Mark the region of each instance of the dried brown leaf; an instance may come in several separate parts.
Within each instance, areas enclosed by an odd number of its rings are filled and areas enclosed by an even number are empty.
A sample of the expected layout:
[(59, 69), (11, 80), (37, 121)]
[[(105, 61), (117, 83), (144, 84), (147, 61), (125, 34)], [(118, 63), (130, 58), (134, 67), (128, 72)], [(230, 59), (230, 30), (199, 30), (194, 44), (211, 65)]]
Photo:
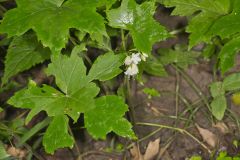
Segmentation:
[(14, 157), (20, 158), (24, 158), (26, 155), (27, 154), (25, 150), (19, 149), (12, 146), (8, 148), (7, 151), (8, 154)]
[(144, 160), (142, 154), (140, 153), (139, 146), (138, 148), (135, 144), (130, 150), (131, 156), (132, 156), (132, 160)]
[(212, 126), (216, 128), (220, 131), (220, 132), (224, 134), (229, 133), (229, 129), (225, 123), (223, 122), (218, 122)]
[(217, 145), (217, 139), (216, 135), (209, 131), (209, 130), (202, 128), (197, 124), (196, 125), (196, 126), (199, 132), (203, 139), (207, 144), (213, 148)]
[(153, 141), (150, 141), (147, 147), (146, 151), (144, 155), (144, 160), (152, 160), (159, 152), (160, 138), (157, 139)]

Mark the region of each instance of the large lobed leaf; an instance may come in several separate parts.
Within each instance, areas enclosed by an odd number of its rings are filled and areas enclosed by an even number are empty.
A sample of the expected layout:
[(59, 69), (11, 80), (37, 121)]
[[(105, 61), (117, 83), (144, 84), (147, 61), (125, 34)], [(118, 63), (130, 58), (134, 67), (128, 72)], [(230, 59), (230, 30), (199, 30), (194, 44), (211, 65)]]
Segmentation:
[(14, 97), (9, 100), (8, 103), (20, 108), (27, 108), (32, 109), (27, 118), (25, 122), (29, 122), (32, 118), (34, 116), (43, 110), (47, 112), (49, 116), (55, 116), (63, 114), (68, 114), (76, 122), (79, 116), (79, 115), (89, 109), (94, 107), (94, 97), (99, 93), (99, 88), (93, 83), (88, 83), (83, 81), (82, 79), (86, 78), (86, 69), (81, 59), (77, 55), (73, 55), (69, 58), (66, 56), (60, 55), (53, 58), (52, 62), (49, 66), (47, 73), (56, 76), (56, 82), (62, 93), (52, 87), (45, 84), (43, 87), (38, 87), (34, 82), (30, 83), (27, 89), (24, 89), (16, 93)]
[(2, 78), (2, 85), (7, 83), (8, 79), (18, 73), (26, 70), (37, 64), (42, 62), (45, 60), (50, 58), (50, 53), (51, 53), (49, 49), (42, 46), (40, 42), (38, 42), (36, 35), (32, 33), (28, 34), (24, 34), (23, 36), (18, 37), (14, 37), (14, 38), (9, 47), (7, 53), (6, 60), (4, 61), (5, 65), (4, 70), (4, 75)]
[(139, 5), (133, 0), (123, 0), (121, 5), (119, 8), (110, 10), (107, 12), (107, 16), (109, 21), (109, 25), (116, 28), (126, 29), (129, 30), (132, 36), (135, 47), (140, 51), (149, 54), (151, 53), (152, 47), (155, 42), (164, 40), (169, 37), (169, 35), (165, 28), (166, 27), (161, 26), (158, 22), (154, 20), (153, 16), (155, 12), (156, 7), (154, 1), (146, 2), (142, 3), (144, 4)]
[(223, 47), (221, 51), (219, 56), (220, 62), (220, 66), (222, 73), (224, 73), (233, 67), (235, 63), (235, 56), (240, 49), (240, 36), (238, 35), (240, 31), (240, 22), (239, 24), (240, 16), (240, 4), (238, 0), (235, 0), (233, 5), (233, 9), (231, 13), (224, 16), (218, 19), (212, 26), (208, 34), (212, 36), (217, 35), (221, 37), (222, 39), (226, 38), (230, 38), (231, 40), (226, 43)]
[[(192, 16), (194, 14), (196, 15), (191, 19), (187, 28), (187, 32), (191, 33), (189, 37), (189, 46), (190, 48), (199, 43), (204, 41), (208, 41), (212, 37), (206, 33), (208, 32), (208, 31), (218, 18), (228, 13), (229, 11), (230, 5), (230, 1), (228, 0), (180, 0), (182, 1), (176, 0), (159, 0), (157, 1), (161, 3), (168, 7), (175, 7), (172, 13), (172, 15), (188, 16)], [(199, 14), (195, 14), (196, 12), (200, 12)]]
[[(231, 38), (235, 35), (239, 33), (240, 29), (240, 22), (239, 24), (240, 16), (240, 4), (238, 0), (200, 0), (202, 1), (196, 0), (156, 0), (168, 7), (175, 7), (172, 13), (174, 15), (189, 16), (194, 17), (190, 19), (188, 27), (186, 31), (190, 33), (189, 40), (189, 46), (190, 48), (197, 44), (201, 42), (205, 42), (210, 43), (211, 38), (219, 35), (222, 39), (227, 38)], [(219, 55), (220, 63), (220, 67), (223, 74), (232, 67), (234, 66), (235, 55), (240, 50), (239, 43), (239, 34), (235, 37), (224, 45)]]
[[(99, 57), (93, 65), (88, 76), (86, 73), (86, 68), (81, 58), (76, 54), (72, 54), (70, 57), (62, 55), (54, 55), (52, 58), (52, 63), (48, 66), (47, 73), (56, 77), (56, 83), (61, 92), (52, 87), (44, 84), (41, 88), (32, 81), (29, 83), (28, 88), (19, 91), (7, 102), (19, 108), (26, 108), (31, 110), (26, 119), (27, 123), (37, 114), (41, 111), (46, 111), (49, 117), (53, 117), (53, 121), (51, 123), (44, 136), (43, 141), (44, 146), (47, 152), (52, 154), (56, 149), (64, 147), (73, 147), (72, 137), (68, 135), (68, 116), (72, 118), (76, 123), (81, 113), (85, 113), (85, 121), (86, 127), (95, 138), (104, 138), (107, 133), (113, 131), (121, 136), (135, 138), (132, 130), (131, 129), (131, 125), (123, 116), (127, 110), (127, 107), (123, 100), (115, 96), (108, 96), (99, 98), (95, 100), (95, 98), (99, 92), (99, 88), (91, 81), (96, 79), (103, 80), (109, 79), (120, 73), (119, 68), (123, 63), (123, 59), (120, 55), (116, 55), (113, 53), (107, 53), (108, 57), (103, 58)], [(106, 124), (107, 128), (101, 131), (101, 124)], [(98, 67), (100, 63), (102, 67)]]
[(41, 40), (43, 45), (48, 47), (55, 53), (59, 53), (60, 50), (65, 47), (65, 43), (68, 41), (69, 31), (70, 28), (75, 28), (87, 33), (94, 34), (99, 34), (106, 35), (104, 21), (103, 17), (96, 12), (96, 8), (99, 4), (99, 2), (95, 0), (91, 1), (87, 0), (69, 0), (62, 4), (63, 1), (59, 0), (51, 1), (53, 0), (16, 0), (18, 7), (11, 10), (6, 13), (0, 26), (0, 33), (7, 33), (9, 37), (15, 35), (19, 36), (23, 34), (28, 30), (33, 29), (36, 33), (39, 40)]

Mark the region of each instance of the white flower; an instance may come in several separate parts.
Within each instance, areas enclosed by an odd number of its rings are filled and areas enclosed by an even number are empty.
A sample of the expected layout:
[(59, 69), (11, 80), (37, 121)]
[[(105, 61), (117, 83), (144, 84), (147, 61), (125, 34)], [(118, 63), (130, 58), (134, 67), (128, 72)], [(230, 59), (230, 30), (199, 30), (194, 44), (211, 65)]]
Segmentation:
[(134, 76), (138, 74), (139, 70), (138, 71), (138, 66), (135, 64), (130, 65), (127, 69), (125, 73), (124, 71), (124, 73), (129, 76)]
[(143, 53), (134, 53), (131, 55), (126, 57), (124, 63), (127, 67), (127, 69), (125, 73), (125, 75), (130, 76), (134, 76), (138, 74), (139, 72), (138, 66), (137, 65), (142, 61), (146, 61), (146, 59), (148, 56), (147, 54)]
[(144, 61), (146, 61), (146, 58), (149, 56), (147, 54), (143, 53), (141, 55), (141, 59)]
[(132, 64), (132, 60), (130, 56), (127, 56), (125, 59), (124, 64), (127, 65), (131, 65)]
[(141, 62), (141, 60), (140, 53), (133, 53), (131, 56), (132, 62), (135, 64), (139, 64), (137, 63)]

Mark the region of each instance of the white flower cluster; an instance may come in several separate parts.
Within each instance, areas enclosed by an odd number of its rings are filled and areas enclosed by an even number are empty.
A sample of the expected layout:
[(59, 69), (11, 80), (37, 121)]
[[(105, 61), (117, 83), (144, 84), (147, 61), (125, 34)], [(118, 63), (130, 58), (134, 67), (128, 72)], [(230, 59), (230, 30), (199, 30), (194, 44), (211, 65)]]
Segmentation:
[(130, 56), (127, 56), (125, 60), (125, 62), (124, 62), (127, 67), (127, 70), (125, 71), (125, 75), (130, 76), (134, 76), (138, 74), (139, 70), (137, 65), (142, 61), (146, 61), (146, 59), (148, 56), (147, 54), (143, 53), (134, 53)]

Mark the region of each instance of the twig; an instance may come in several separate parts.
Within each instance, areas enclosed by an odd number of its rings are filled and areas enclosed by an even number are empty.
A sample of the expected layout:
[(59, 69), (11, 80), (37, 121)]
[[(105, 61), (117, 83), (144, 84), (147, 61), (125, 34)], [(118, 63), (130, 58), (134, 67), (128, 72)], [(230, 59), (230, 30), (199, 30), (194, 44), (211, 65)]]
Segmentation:
[(211, 150), (204, 144), (194, 136), (190, 133), (187, 131), (183, 129), (169, 126), (165, 125), (164, 125), (149, 123), (138, 122), (135, 124), (140, 125), (150, 126), (164, 128), (174, 130), (179, 132), (183, 134), (185, 134), (192, 138), (194, 140), (204, 148), (210, 153), (211, 153)]
[[(139, 143), (145, 140), (159, 132), (162, 128), (159, 128), (154, 131), (148, 134), (142, 138), (136, 141)], [(134, 146), (134, 143), (132, 143), (126, 147), (127, 150)]]

